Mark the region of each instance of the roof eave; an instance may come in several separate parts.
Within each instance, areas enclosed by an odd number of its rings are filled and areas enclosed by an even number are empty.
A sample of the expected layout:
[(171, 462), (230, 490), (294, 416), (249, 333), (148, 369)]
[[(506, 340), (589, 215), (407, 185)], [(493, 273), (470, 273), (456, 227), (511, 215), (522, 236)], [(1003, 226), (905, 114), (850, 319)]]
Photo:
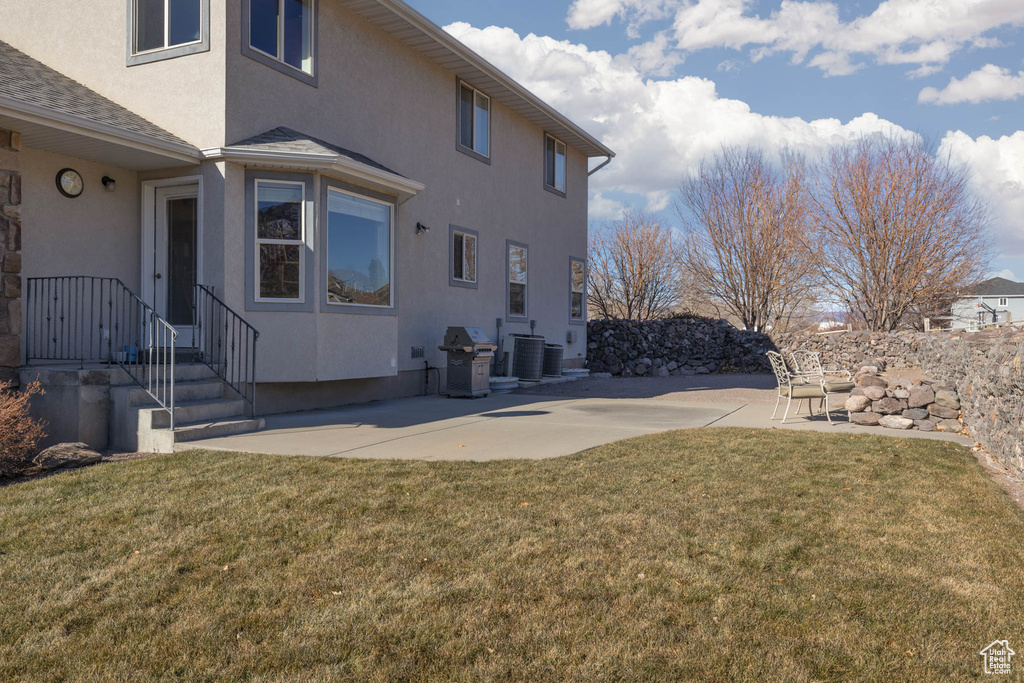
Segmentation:
[(66, 113), (6, 96), (0, 94), (0, 115), (116, 144), (165, 157), (171, 160), (193, 164), (201, 160), (200, 151), (191, 145), (176, 143), (93, 120), (82, 116)]
[(590, 134), (496, 67), (401, 0), (373, 0), (378, 4), (385, 7), (405, 21), (464, 60), (536, 109), (555, 122), (577, 139), (572, 141), (564, 140), (589, 157), (615, 157), (615, 153)]
[(362, 185), (396, 195), (403, 201), (417, 195), (425, 189), (425, 184), (385, 171), (338, 154), (287, 151), (250, 148), (235, 148), (227, 147), (202, 150), (203, 158), (210, 160), (223, 160), (244, 164), (306, 170), (317, 170), (334, 173)]

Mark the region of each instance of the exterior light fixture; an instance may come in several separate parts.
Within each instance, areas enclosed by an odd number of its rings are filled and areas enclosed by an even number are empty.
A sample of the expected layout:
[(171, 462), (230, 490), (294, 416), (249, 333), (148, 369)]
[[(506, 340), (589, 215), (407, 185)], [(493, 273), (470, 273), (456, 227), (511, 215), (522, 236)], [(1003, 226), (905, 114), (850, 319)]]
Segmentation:
[(416, 234), (425, 234), (431, 231), (429, 227), (423, 224), (418, 222), (416, 225)]
[(109, 192), (114, 192), (116, 187), (116, 181), (108, 176), (103, 176), (101, 181), (105, 189)]

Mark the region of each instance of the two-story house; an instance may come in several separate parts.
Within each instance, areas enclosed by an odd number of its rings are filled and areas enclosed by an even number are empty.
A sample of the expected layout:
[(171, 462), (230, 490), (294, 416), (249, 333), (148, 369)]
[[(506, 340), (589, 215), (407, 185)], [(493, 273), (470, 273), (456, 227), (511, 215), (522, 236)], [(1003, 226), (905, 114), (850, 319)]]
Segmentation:
[[(94, 0), (84, 4), (49, 0), (1, 0), (0, 17), (0, 230), (3, 234), (0, 364), (21, 369), (22, 382), (39, 376), (52, 387), (40, 409), (51, 422), (52, 439), (83, 439), (97, 446), (136, 447), (123, 407), (154, 429), (174, 427), (184, 439), (211, 432), (187, 424), (220, 421), (222, 431), (252, 428), (238, 413), (270, 413), (421, 394), (445, 359), (437, 348), (449, 324), (484, 328), (495, 340), (509, 333), (534, 333), (564, 346), (566, 367), (581, 366), (586, 354), (587, 197), (590, 159), (614, 156), (606, 146), (399, 0)], [(218, 377), (188, 370), (192, 358)], [(97, 374), (95, 362), (117, 366)]]
[(990, 326), (1024, 321), (1024, 284), (1000, 277), (996, 277), (978, 284), (961, 293), (952, 306), (952, 329), (980, 329)]

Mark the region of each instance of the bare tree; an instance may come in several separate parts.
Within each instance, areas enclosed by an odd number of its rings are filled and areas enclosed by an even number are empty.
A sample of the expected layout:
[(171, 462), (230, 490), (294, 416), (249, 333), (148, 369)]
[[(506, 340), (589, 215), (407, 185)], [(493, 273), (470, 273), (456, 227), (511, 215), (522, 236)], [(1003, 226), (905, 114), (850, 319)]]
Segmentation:
[(686, 270), (700, 294), (734, 316), (746, 329), (759, 330), (785, 327), (801, 309), (806, 310), (813, 298), (815, 280), (812, 269), (801, 251), (801, 234), (806, 228), (806, 205), (804, 189), (804, 166), (800, 158), (785, 155), (779, 165), (773, 165), (764, 152), (754, 148), (727, 148), (711, 159), (701, 162), (696, 175), (681, 184), (676, 209), (688, 232), (684, 258)]
[(936, 158), (921, 142), (899, 138), (870, 137), (829, 150), (816, 172), (817, 183), (812, 196), (813, 229), (808, 236), (808, 256), (817, 264), (832, 298), (844, 304), (872, 331), (890, 331), (897, 328), (910, 312), (928, 310), (948, 299), (961, 287), (980, 280), (988, 267), (990, 243), (986, 231), (989, 216), (986, 206), (968, 190), (968, 171), (948, 158)]
[(645, 211), (627, 211), (622, 218), (609, 224), (591, 234), (589, 246), (588, 301), (592, 312), (598, 317), (637, 320), (646, 320), (667, 315), (675, 303), (680, 289), (680, 272), (677, 240), (673, 232)]

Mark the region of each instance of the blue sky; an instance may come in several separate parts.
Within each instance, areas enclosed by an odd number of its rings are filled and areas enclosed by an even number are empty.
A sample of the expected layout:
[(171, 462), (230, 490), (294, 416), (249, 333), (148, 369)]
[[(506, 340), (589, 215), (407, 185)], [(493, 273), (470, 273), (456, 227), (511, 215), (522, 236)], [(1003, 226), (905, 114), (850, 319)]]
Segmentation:
[(913, 132), (972, 168), (976, 190), (991, 203), (997, 250), (992, 272), (1024, 279), (1024, 2), (1013, 0), (760, 1), (756, 0), (505, 0), (409, 0), (411, 5), (606, 142), (618, 155), (609, 168), (591, 177), (591, 216), (598, 221), (613, 218), (626, 205), (658, 210), (668, 223), (676, 221), (670, 205), (675, 188), (703, 157), (728, 144), (757, 144), (770, 150), (788, 146), (813, 155), (828, 144), (876, 131)]

